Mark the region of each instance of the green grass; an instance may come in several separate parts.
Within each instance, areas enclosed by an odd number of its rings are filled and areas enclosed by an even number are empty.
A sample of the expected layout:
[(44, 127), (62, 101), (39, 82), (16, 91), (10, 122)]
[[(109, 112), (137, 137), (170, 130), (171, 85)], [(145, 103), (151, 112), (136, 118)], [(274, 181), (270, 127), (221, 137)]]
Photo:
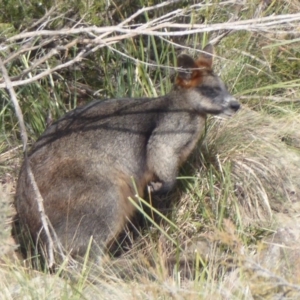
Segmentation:
[[(216, 70), (227, 84), (230, 90), (242, 103), (243, 109), (229, 120), (209, 117), (205, 134), (194, 153), (182, 168), (175, 191), (165, 199), (157, 199), (154, 209), (141, 199), (140, 213), (147, 224), (134, 235), (130, 230), (127, 235), (129, 249), (118, 259), (104, 258), (102, 266), (85, 265), (74, 269), (63, 263), (55, 275), (40, 267), (33, 269), (29, 259), (24, 261), (12, 252), (13, 243), (9, 235), (11, 212), (6, 203), (11, 203), (13, 191), (1, 190), (0, 218), (2, 222), (0, 241), (5, 247), (1, 250), (0, 271), (0, 299), (11, 299), (222, 299), (296, 299), (300, 297), (299, 259), (298, 218), (300, 154), (299, 113), (300, 109), (299, 68), (300, 64), (299, 27), (295, 26), (288, 34), (277, 34), (282, 28), (276, 28), (271, 32), (250, 32), (234, 31), (224, 37), (216, 47)], [(95, 98), (132, 97), (151, 97), (168, 93), (175, 75), (176, 56), (184, 50), (192, 54), (216, 36), (216, 32), (167, 39), (145, 35), (130, 38), (96, 51), (71, 67), (65, 68), (32, 83), (15, 88), (24, 117), (31, 144), (44, 131), (48, 114), (55, 120), (68, 111)], [(108, 26), (118, 24), (142, 7), (160, 3), (160, 1), (130, 1), (116, 1), (107, 8), (105, 2), (91, 1), (87, 3), (79, 0), (68, 4), (60, 0), (46, 28), (59, 30), (64, 27), (71, 27), (80, 21), (84, 25)], [(0, 89), (0, 180), (4, 186), (14, 185), (8, 178), (16, 178), (22, 155), (19, 127), (7, 90)], [(19, 1), (2, 1), (0, 23), (0, 47), (6, 38), (18, 33), (43, 16), (48, 4), (44, 2), (28, 1), (26, 6)], [(205, 1), (209, 6), (193, 10), (188, 17), (177, 18), (195, 24), (201, 20), (207, 24), (226, 22), (234, 12), (244, 21), (253, 17), (262, 1), (253, 1), (240, 7), (220, 4), (220, 1)], [(11, 77), (19, 76), (26, 67), (58, 45), (56, 41), (48, 47), (25, 51), (6, 65)], [(68, 51), (64, 51), (35, 68), (22, 77), (27, 78), (75, 57), (85, 46), (79, 43)], [(260, 17), (298, 12), (298, 0), (286, 0), (279, 2), (273, 1), (258, 13)], [(134, 21), (140, 24), (179, 8), (189, 9), (188, 1), (181, 2), (142, 14)], [(1, 60), (9, 58), (11, 52), (20, 50), (20, 44), (14, 43), (9, 51), (1, 51)], [(43, 41), (40, 37), (32, 45), (37, 46)]]

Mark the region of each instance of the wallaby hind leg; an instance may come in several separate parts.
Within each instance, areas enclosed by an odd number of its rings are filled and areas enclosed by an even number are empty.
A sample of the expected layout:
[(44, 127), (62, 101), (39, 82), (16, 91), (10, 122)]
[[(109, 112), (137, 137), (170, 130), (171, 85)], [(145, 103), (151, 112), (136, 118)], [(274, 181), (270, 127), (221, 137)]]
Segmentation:
[(92, 243), (90, 251), (90, 256), (94, 258), (99, 258), (105, 253), (106, 247), (116, 236), (123, 227), (127, 216), (128, 211), (123, 206), (127, 204), (131, 206), (130, 202), (124, 204), (124, 199), (119, 186), (111, 183), (113, 182), (101, 180), (100, 182), (96, 182), (92, 185), (85, 187), (85, 189), (80, 191), (77, 189), (77, 195), (76, 203), (71, 204), (66, 213), (65, 218), (58, 223), (53, 225), (57, 235), (63, 245), (74, 256), (79, 256), (83, 257), (86, 253), (91, 237)]

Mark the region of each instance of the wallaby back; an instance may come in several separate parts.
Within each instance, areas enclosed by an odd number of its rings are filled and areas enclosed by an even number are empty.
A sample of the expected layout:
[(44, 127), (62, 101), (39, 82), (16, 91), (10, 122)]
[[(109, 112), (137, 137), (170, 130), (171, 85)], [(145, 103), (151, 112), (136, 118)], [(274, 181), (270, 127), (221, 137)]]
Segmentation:
[[(70, 112), (49, 127), (32, 147), (28, 157), (35, 179), (44, 201), (45, 211), (55, 231), (60, 243), (75, 256), (84, 256), (91, 237), (93, 238), (92, 252), (96, 257), (102, 255), (106, 247), (115, 237), (124, 226), (125, 222), (134, 212), (134, 207), (128, 199), (129, 196), (136, 201), (136, 192), (132, 183), (133, 178), (139, 194), (142, 198), (146, 187), (150, 184), (155, 192), (167, 192), (172, 189), (175, 182), (179, 166), (183, 163), (194, 148), (204, 128), (206, 115), (224, 113), (237, 110), (240, 106), (228, 92), (223, 82), (212, 72), (212, 46), (208, 44), (196, 62), (189, 55), (181, 55), (178, 59), (179, 72), (173, 89), (169, 94), (157, 98), (119, 99), (92, 102)], [(33, 189), (24, 163), (20, 172), (16, 191), (15, 204), (21, 226), (28, 228), (34, 240), (46, 244), (47, 240), (43, 228)], [(159, 191), (155, 183), (159, 182)]]

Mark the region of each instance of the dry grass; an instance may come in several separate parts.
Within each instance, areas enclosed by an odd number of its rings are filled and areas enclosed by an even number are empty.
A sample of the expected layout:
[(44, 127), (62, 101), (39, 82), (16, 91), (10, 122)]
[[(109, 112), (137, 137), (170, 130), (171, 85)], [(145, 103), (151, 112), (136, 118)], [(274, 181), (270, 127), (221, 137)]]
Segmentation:
[(300, 190), (299, 174), (300, 164), (299, 148), (300, 136), (298, 129), (300, 124), (299, 118), (295, 116), (277, 118), (261, 113), (254, 112), (246, 108), (231, 120), (226, 121), (226, 126), (219, 126), (218, 122), (214, 124), (208, 137), (208, 148), (217, 156), (219, 165), (219, 172), (224, 173), (222, 167), (229, 161), (231, 164), (231, 176), (234, 183), (234, 195), (238, 200), (242, 223), (245, 225), (251, 223), (271, 220), (273, 216), (283, 213), (287, 214), (292, 212), (297, 207), (298, 197)]

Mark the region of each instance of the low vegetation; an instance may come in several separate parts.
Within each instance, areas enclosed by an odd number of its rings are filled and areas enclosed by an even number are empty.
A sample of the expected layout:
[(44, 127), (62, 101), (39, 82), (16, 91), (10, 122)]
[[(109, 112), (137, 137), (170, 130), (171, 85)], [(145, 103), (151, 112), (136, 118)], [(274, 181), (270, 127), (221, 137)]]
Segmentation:
[(300, 208), (300, 132), (300, 76), (300, 23), (299, 4), (297, 0), (270, 1), (266, 0), (247, 1), (242, 3), (231, 1), (103, 1), (56, 1), (56, 5), (51, 7), (47, 1), (27, 1), (26, 5), (14, 0), (0, 0), (0, 59), (9, 76), (24, 118), (29, 146), (35, 141), (48, 124), (70, 110), (95, 98), (154, 96), (166, 93), (170, 88), (175, 75), (175, 57), (183, 51), (193, 55), (209, 41), (215, 44), (218, 71), (230, 90), (244, 106), (233, 118), (211, 117), (207, 122), (207, 129), (198, 147), (181, 171), (176, 190), (165, 198), (150, 199), (151, 207), (145, 201), (141, 207), (138, 220), (134, 220), (120, 240), (125, 242), (111, 256), (104, 259), (101, 267), (84, 262), (82, 266), (73, 268), (66, 261), (53, 273), (41, 266), (32, 267), (33, 253), (26, 260), (22, 257), (10, 234), (13, 214), (12, 199), (22, 156), (22, 137), (11, 96), (5, 88), (7, 84), (2, 71), (0, 75), (0, 184), (0, 299), (300, 299), (300, 227), (298, 223)]

